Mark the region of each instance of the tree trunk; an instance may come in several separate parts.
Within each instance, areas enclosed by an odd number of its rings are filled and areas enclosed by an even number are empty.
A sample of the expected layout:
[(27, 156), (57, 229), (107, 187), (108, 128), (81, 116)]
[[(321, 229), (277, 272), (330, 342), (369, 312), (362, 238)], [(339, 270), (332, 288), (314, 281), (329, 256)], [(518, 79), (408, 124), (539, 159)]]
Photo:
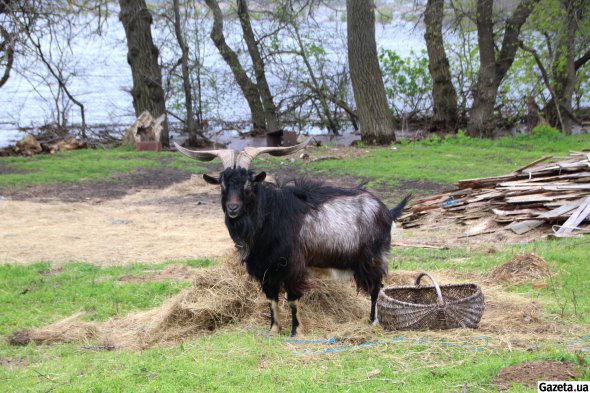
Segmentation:
[(273, 133), (281, 131), (281, 127), (278, 119), (277, 112), (269, 86), (266, 79), (265, 70), (265, 66), (258, 48), (258, 43), (256, 39), (252, 28), (247, 4), (247, 0), (237, 0), (237, 11), (244, 37), (252, 62), (258, 89), (264, 110), (267, 130), (268, 133)]
[[(145, 111), (149, 111), (155, 119), (166, 112), (164, 91), (162, 85), (162, 74), (158, 62), (159, 51), (153, 42), (151, 31), (152, 18), (144, 0), (119, 0), (120, 8), (119, 18), (124, 27), (127, 39), (128, 51), (127, 59), (132, 71), (133, 83), (132, 94), (135, 113), (137, 117)], [(161, 141), (164, 146), (169, 146), (168, 121), (164, 120)]]
[(249, 78), (241, 64), (237, 55), (229, 46), (226, 42), (223, 30), (223, 15), (218, 3), (216, 0), (205, 0), (206, 4), (211, 10), (213, 14), (213, 26), (210, 36), (222, 57), (231, 70), (237, 83), (241, 90), (248, 104), (251, 114), (253, 129), (267, 131), (264, 109), (260, 98), (260, 94), (257, 86)]
[(189, 49), (185, 42), (182, 31), (181, 22), (179, 0), (173, 0), (174, 16), (174, 25), (175, 33), (181, 52), (181, 68), (183, 83), (183, 88), (185, 97), (186, 119), (186, 125), (188, 133), (187, 146), (198, 146), (198, 138), (193, 109), (193, 103), (189, 69)]
[[(555, 82), (554, 90), (559, 107), (559, 114), (554, 102), (546, 114), (550, 123), (555, 126), (561, 124), (563, 133), (571, 134), (572, 120), (569, 114), (572, 114), (572, 101), (576, 83), (575, 39), (577, 30), (577, 22), (580, 15), (578, 15), (582, 5), (579, 0), (562, 0), (562, 5), (566, 10), (566, 19), (562, 24), (564, 32), (558, 38), (556, 46), (556, 58), (552, 65)], [(561, 123), (558, 118), (561, 117)]]
[(426, 31), (424, 35), (429, 59), (429, 70), (432, 78), (433, 84), (432, 94), (433, 98), (433, 114), (432, 127), (433, 131), (440, 130), (454, 130), (457, 123), (457, 96), (452, 81), (449, 62), (445, 51), (442, 32), (442, 26), (444, 11), (444, 0), (428, 0), (425, 11), (424, 16)]
[(504, 25), (504, 36), (499, 54), (496, 57), (492, 17), (493, 7), (493, 0), (477, 0), (477, 15), (476, 20), (480, 60), (480, 67), (474, 94), (474, 100), (470, 113), (470, 117), (467, 131), (469, 136), (482, 137), (493, 137), (495, 128), (494, 121), (494, 110), (498, 89), (514, 60), (519, 44), (520, 29), (532, 11), (534, 7), (540, 0), (522, 0)]
[[(0, 88), (8, 81), (14, 62), (14, 55), (15, 37), (7, 31), (4, 27), (0, 25), (0, 37), (2, 40), (0, 43), (0, 60), (4, 66), (4, 70), (0, 79)], [(4, 13), (0, 8), (0, 14)]]
[(348, 56), (351, 80), (359, 118), (361, 131), (361, 138), (364, 143), (371, 144), (386, 145), (395, 141), (394, 125), (392, 116), (388, 107), (381, 72), (378, 61), (375, 37), (375, 25), (374, 4), (373, 0), (347, 0), (347, 26)]

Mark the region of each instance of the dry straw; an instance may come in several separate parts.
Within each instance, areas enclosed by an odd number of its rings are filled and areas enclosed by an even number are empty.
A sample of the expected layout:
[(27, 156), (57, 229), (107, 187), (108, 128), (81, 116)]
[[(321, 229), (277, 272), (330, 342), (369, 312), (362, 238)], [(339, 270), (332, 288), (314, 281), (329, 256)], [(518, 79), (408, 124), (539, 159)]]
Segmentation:
[[(249, 277), (233, 252), (217, 266), (195, 270), (192, 287), (171, 298), (158, 308), (133, 313), (101, 322), (89, 322), (78, 319), (83, 314), (77, 314), (42, 328), (14, 332), (8, 339), (11, 344), (22, 345), (31, 342), (51, 344), (61, 342), (80, 342), (93, 348), (113, 349), (118, 348), (130, 348), (141, 349), (156, 345), (172, 344), (204, 334), (210, 334), (223, 327), (232, 326), (235, 330), (253, 327), (260, 331), (267, 331), (269, 322), (268, 304), (258, 284)], [(564, 325), (550, 320), (542, 313), (539, 305), (517, 294), (506, 292), (499, 283), (486, 281), (480, 276), (471, 276), (474, 281), (483, 281), (486, 298), (486, 309), (478, 330), (456, 329), (443, 332), (429, 331), (403, 333), (407, 337), (444, 340), (463, 340), (484, 334), (495, 337), (490, 346), (512, 347), (529, 347), (531, 342), (545, 338), (555, 340), (569, 334)], [(301, 308), (303, 322), (308, 338), (312, 336), (334, 337), (337, 341), (357, 344), (382, 338), (387, 334), (378, 326), (368, 324), (370, 301), (365, 295), (357, 293), (354, 284), (325, 278), (310, 281), (312, 287), (302, 299)], [(408, 283), (417, 272), (393, 271), (386, 283)], [(457, 281), (457, 272), (440, 270), (435, 273), (443, 283)], [(290, 322), (289, 308), (285, 301), (281, 301), (281, 320), (285, 326)]]

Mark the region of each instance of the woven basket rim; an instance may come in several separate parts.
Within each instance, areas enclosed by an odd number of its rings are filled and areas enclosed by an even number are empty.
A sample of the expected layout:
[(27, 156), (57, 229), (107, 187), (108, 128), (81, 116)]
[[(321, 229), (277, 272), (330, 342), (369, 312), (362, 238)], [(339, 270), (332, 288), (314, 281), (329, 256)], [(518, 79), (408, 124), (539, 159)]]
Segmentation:
[[(379, 295), (384, 297), (388, 301), (407, 306), (426, 308), (434, 306), (438, 306), (436, 302), (426, 304), (420, 303), (412, 303), (396, 299), (387, 294), (386, 291), (391, 290), (401, 290), (405, 289), (416, 290), (427, 290), (429, 289), (436, 290), (435, 286), (425, 286), (406, 285), (402, 286), (391, 286), (382, 288)], [(474, 299), (482, 295), (481, 286), (475, 283), (461, 283), (459, 284), (452, 284), (440, 285), (441, 291), (443, 288), (462, 287), (474, 287), (475, 289), (474, 293), (468, 296), (453, 300), (444, 299), (447, 306), (448, 305), (454, 305)]]

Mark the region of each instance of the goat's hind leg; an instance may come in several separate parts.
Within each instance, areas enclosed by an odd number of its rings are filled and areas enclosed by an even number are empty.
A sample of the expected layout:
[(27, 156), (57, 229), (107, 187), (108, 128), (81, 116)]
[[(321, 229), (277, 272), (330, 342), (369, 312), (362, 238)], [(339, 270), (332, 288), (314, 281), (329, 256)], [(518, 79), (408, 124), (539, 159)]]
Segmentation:
[(371, 292), (371, 303), (370, 322), (374, 325), (378, 325), (379, 323), (377, 312), (376, 304), (379, 293), (383, 284), (379, 283), (375, 285)]
[(291, 337), (299, 337), (303, 336), (303, 325), (301, 321), (299, 309), (299, 298), (302, 296), (292, 293), (288, 293), (287, 298), (291, 311), (292, 320)]

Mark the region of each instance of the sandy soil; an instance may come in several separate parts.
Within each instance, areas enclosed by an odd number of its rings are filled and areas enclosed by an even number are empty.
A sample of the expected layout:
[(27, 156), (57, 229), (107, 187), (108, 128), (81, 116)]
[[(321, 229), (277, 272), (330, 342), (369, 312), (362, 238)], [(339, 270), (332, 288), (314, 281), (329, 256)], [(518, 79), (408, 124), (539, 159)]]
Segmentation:
[[(0, 263), (29, 263), (43, 261), (59, 264), (71, 261), (87, 262), (102, 265), (121, 265), (137, 262), (148, 263), (179, 259), (217, 258), (234, 247), (226, 229), (220, 205), (218, 188), (205, 183), (199, 175), (188, 176), (184, 173), (171, 171), (165, 173), (137, 173), (124, 175), (112, 181), (82, 182), (69, 185), (36, 186), (17, 190), (0, 190)], [(392, 230), (392, 245), (448, 247), (465, 246), (472, 248), (497, 247), (507, 243), (525, 242), (541, 237), (535, 230), (525, 236), (517, 236), (495, 224), (496, 230), (476, 236), (461, 236), (478, 221), (467, 227), (432, 214), (418, 228), (402, 229), (399, 225)], [(412, 183), (392, 188), (372, 190), (392, 206), (401, 199), (400, 189), (436, 187), (441, 185)], [(361, 179), (343, 176), (336, 184), (351, 187), (356, 187)], [(288, 173), (280, 173), (278, 178), (284, 178)]]
[(220, 256), (233, 246), (223, 222), (223, 214), (220, 207), (218, 190), (202, 181), (199, 176), (193, 176), (190, 180), (159, 190), (139, 190), (122, 198), (109, 200), (91, 199), (85, 202), (64, 203), (57, 200), (48, 202), (20, 201), (6, 199), (0, 200), (0, 214), (2, 221), (0, 228), (0, 263), (28, 263), (40, 261), (48, 261), (56, 264), (71, 261), (81, 261), (104, 265), (119, 265), (137, 262), (158, 262), (177, 259), (193, 259)]

